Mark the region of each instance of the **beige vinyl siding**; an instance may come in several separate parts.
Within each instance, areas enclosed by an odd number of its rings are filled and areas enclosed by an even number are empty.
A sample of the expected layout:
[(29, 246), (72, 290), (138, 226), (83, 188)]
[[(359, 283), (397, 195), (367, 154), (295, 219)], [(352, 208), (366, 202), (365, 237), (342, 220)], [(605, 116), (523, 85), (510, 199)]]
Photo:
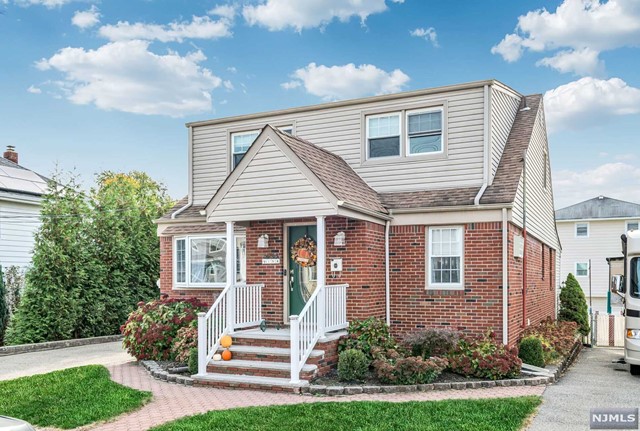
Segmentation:
[[(437, 94), (407, 97), (399, 100), (368, 102), (350, 106), (326, 107), (322, 109), (268, 116), (260, 119), (240, 120), (210, 125), (197, 125), (193, 127), (193, 199), (196, 204), (207, 203), (228, 174), (229, 164), (229, 133), (233, 131), (260, 129), (266, 124), (277, 126), (294, 124), (295, 134), (340, 156), (374, 189), (381, 192), (418, 190), (481, 185), (483, 174), (483, 86)], [(445, 104), (447, 131), (447, 157), (417, 157), (413, 159), (391, 159), (384, 163), (377, 161), (363, 161), (363, 124), (364, 112), (375, 111), (390, 112), (440, 104)]]
[(0, 264), (4, 267), (15, 265), (23, 267), (30, 265), (32, 257), (34, 242), (34, 236), (40, 226), (39, 219), (40, 207), (36, 205), (5, 201), (0, 201)]
[(490, 181), (492, 184), (494, 178), (509, 135), (512, 126), (517, 113), (521, 98), (497, 89), (492, 85), (491, 90), (491, 161)]
[[(314, 216), (324, 214), (335, 213), (335, 209), (330, 203), (271, 140), (265, 142), (258, 152), (241, 174), (212, 213), (208, 221), (237, 221), (271, 219)], [(269, 166), (278, 166), (277, 172), (270, 170)]]
[[(608, 265), (605, 258), (612, 257), (622, 257), (620, 236), (626, 231), (626, 220), (589, 220), (589, 237), (575, 237), (575, 221), (557, 221), (558, 232), (563, 249), (560, 269), (561, 279), (564, 281), (569, 273), (575, 274), (575, 262), (587, 262), (591, 259), (592, 294), (594, 298), (606, 298), (609, 284)], [(587, 296), (589, 292), (589, 277), (576, 277)], [(605, 308), (599, 311), (606, 311)]]
[[(548, 146), (543, 106), (538, 111), (526, 157), (526, 171), (522, 174), (526, 174), (526, 188), (522, 177), (521, 177), (514, 204), (513, 215), (514, 222), (522, 227), (522, 215), (523, 201), (526, 206), (526, 222), (527, 232), (557, 250), (561, 247), (556, 233), (550, 163), (545, 163), (545, 154), (548, 154)], [(545, 173), (545, 164), (546, 166), (547, 186), (544, 185)]]

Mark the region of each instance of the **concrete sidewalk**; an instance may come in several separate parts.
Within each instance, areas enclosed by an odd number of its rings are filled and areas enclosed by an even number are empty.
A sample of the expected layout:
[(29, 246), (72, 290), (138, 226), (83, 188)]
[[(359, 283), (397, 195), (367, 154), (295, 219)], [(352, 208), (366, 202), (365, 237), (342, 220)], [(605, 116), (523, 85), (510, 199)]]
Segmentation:
[(637, 407), (640, 403), (640, 377), (631, 375), (626, 367), (623, 370), (611, 363), (624, 355), (623, 349), (614, 348), (585, 348), (574, 364), (567, 373), (557, 384), (547, 387), (543, 396), (543, 403), (528, 429), (530, 431), (546, 431), (589, 430), (589, 413), (591, 408), (622, 407)]
[(61, 369), (93, 364), (98, 364), (109, 366), (121, 364), (136, 360), (123, 350), (122, 343), (120, 341), (106, 343), (52, 350), (33, 352), (0, 357), (0, 380), (7, 380), (35, 374), (40, 374)]

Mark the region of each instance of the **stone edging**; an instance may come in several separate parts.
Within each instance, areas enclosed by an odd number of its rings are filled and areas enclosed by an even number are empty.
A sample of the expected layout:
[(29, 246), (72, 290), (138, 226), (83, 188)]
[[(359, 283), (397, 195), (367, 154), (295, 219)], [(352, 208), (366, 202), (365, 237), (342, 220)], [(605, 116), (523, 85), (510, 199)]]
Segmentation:
[(563, 360), (551, 376), (543, 377), (536, 377), (517, 379), (511, 379), (480, 381), (423, 384), (415, 385), (398, 385), (388, 386), (382, 385), (352, 386), (336, 386), (312, 385), (300, 388), (303, 394), (312, 395), (337, 396), (363, 394), (364, 393), (401, 393), (421, 391), (421, 392), (456, 389), (458, 390), (518, 386), (532, 386), (547, 385), (556, 382), (576, 358), (583, 345), (577, 340), (569, 355)]
[(144, 360), (139, 362), (149, 373), (154, 378), (172, 383), (183, 384), (183, 385), (192, 386), (193, 384), (193, 380), (191, 377), (178, 374), (172, 374), (164, 370), (160, 367), (156, 361)]
[(121, 341), (123, 337), (122, 335), (112, 335), (108, 336), (94, 337), (89, 338), (65, 340), (39, 343), (0, 347), (0, 356), (6, 356), (39, 351), (50, 350), (81, 346), (97, 344), (110, 342)]

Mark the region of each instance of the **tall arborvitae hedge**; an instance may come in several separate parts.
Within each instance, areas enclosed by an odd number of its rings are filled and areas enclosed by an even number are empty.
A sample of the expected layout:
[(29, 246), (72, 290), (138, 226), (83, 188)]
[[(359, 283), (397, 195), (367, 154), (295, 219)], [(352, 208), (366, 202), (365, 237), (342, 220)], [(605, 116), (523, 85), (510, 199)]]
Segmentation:
[(561, 289), (559, 297), (560, 301), (560, 307), (558, 319), (562, 321), (572, 321), (577, 323), (579, 332), (583, 335), (588, 335), (590, 328), (588, 310), (586, 299), (583, 291), (579, 283), (571, 272), (567, 277), (564, 287)]

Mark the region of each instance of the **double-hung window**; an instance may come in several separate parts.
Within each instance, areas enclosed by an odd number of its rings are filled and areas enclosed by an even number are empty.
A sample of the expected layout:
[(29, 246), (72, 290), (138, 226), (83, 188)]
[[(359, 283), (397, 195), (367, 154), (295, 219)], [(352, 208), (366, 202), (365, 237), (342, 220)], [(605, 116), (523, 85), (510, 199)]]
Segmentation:
[(579, 262), (575, 264), (575, 270), (576, 276), (581, 277), (587, 277), (589, 274), (589, 263), (587, 262)]
[[(227, 280), (226, 256), (227, 242), (224, 235), (209, 235), (205, 236), (189, 236), (176, 238), (174, 245), (174, 280), (176, 285), (180, 287), (223, 287)], [(244, 236), (237, 235), (235, 239), (236, 259), (236, 282), (241, 283), (246, 282), (246, 241)]]
[(626, 231), (634, 230), (638, 230), (639, 228), (639, 221), (635, 220), (636, 221), (627, 221), (626, 224)]
[(406, 120), (407, 124), (406, 129), (406, 134), (407, 156), (428, 153), (435, 153), (442, 152), (443, 148), (442, 143), (442, 108), (435, 108), (426, 110), (408, 111), (406, 115)]
[(444, 288), (463, 288), (463, 226), (455, 226), (453, 227), (433, 227), (429, 228), (428, 253), (428, 287), (437, 289)]
[(587, 223), (576, 223), (575, 226), (575, 236), (577, 237), (581, 237), (585, 238), (589, 237), (589, 224)]
[(254, 131), (239, 132), (231, 133), (232, 161), (232, 171), (236, 167), (247, 151), (259, 134), (261, 130), (252, 130)]
[(366, 116), (366, 125), (367, 147), (367, 158), (375, 158), (400, 156), (400, 144), (401, 128), (400, 113), (391, 113), (387, 114)]

